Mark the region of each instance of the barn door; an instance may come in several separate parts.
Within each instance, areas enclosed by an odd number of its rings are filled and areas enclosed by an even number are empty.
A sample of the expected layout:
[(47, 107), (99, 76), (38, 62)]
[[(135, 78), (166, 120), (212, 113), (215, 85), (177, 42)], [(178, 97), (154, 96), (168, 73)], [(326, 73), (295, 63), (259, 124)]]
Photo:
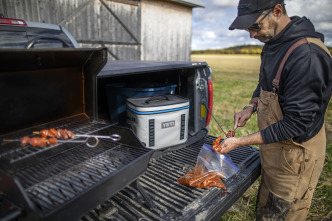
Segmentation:
[(64, 0), (62, 2), (67, 2), (67, 6), (60, 8), (68, 8), (62, 14), (62, 20), (57, 24), (59, 24), (67, 28), (77, 40), (81, 47), (108, 47), (109, 59), (114, 60), (122, 59), (131, 60), (140, 60), (140, 6), (138, 1), (126, 0), (118, 0), (114, 1), (104, 0), (92, 0), (80, 1)]

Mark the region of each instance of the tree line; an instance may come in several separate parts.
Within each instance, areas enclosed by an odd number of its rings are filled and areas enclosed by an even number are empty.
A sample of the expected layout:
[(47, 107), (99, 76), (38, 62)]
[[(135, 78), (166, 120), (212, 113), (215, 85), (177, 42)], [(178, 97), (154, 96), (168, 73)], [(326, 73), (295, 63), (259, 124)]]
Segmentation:
[[(224, 49), (217, 49), (199, 50), (195, 50), (190, 53), (192, 54), (241, 54), (256, 55), (261, 53), (263, 46), (264, 45), (241, 45), (239, 46), (235, 46)], [(332, 55), (332, 47), (328, 47), (329, 50)]]

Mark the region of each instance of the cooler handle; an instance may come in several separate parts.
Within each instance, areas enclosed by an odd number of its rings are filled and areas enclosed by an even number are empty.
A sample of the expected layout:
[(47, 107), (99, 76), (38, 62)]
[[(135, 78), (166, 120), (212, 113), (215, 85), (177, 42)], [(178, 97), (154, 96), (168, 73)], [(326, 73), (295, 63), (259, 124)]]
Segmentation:
[(169, 98), (167, 96), (163, 95), (156, 95), (154, 96), (153, 96), (146, 100), (145, 103), (149, 104), (149, 102), (159, 100), (169, 100)]

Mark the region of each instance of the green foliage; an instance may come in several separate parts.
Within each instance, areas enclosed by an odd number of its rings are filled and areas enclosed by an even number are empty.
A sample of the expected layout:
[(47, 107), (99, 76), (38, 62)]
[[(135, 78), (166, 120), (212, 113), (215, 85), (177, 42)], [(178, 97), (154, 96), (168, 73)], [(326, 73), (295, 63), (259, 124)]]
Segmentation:
[[(234, 121), (233, 118), (235, 113), (241, 110), (249, 101), (257, 85), (260, 65), (260, 55), (192, 55), (192, 61), (206, 61), (211, 67), (213, 72), (212, 79), (214, 91), (214, 97), (213, 114), (222, 127), (226, 132), (233, 128)], [(325, 123), (327, 136), (327, 149), (325, 165), (316, 189), (307, 220), (332, 220), (332, 144), (332, 103), (330, 102), (326, 115)], [(255, 220), (255, 211), (256, 199), (259, 183), (258, 179), (243, 195), (223, 216), (220, 221), (232, 220)], [(236, 136), (245, 136), (258, 131), (256, 120), (256, 116), (252, 116), (247, 123), (245, 127), (238, 128), (236, 132)], [(211, 118), (210, 129), (210, 134), (216, 136), (223, 135), (217, 124)]]
[[(254, 55), (258, 55), (261, 53), (263, 46), (261, 45), (239, 45), (241, 46), (228, 47), (230, 48), (222, 49), (218, 49), (200, 50), (196, 50), (191, 52), (192, 55), (196, 55), (203, 54), (207, 55), (210, 54), (241, 54)], [(329, 50), (332, 55), (332, 47), (327, 47)]]
[(332, 54), (332, 47), (327, 47), (330, 53)]
[(261, 53), (263, 46), (261, 45), (239, 45), (241, 46), (228, 47), (230, 48), (222, 49), (218, 49), (200, 50), (192, 51), (193, 56), (195, 54), (247, 54), (256, 55)]

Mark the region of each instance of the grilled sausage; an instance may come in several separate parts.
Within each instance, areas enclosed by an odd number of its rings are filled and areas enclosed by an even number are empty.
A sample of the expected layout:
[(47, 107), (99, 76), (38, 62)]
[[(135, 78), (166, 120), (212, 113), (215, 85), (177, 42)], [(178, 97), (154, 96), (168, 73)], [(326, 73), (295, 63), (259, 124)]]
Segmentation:
[(29, 144), (30, 142), (30, 138), (26, 136), (22, 138), (21, 141), (21, 147), (23, 147)]
[(57, 138), (54, 137), (47, 140), (48, 145), (54, 145), (58, 143), (58, 142)]
[(47, 139), (44, 137), (38, 138), (40, 137), (32, 137), (34, 138), (30, 138), (30, 142), (29, 142), (31, 146), (35, 147), (39, 146), (37, 147), (46, 147), (47, 145)]
[(61, 134), (61, 138), (66, 139), (68, 139), (69, 138), (65, 130), (59, 129), (58, 130), (60, 133)]
[(66, 130), (66, 132), (69, 138), (74, 138), (75, 136), (75, 135), (72, 131), (68, 130)]

